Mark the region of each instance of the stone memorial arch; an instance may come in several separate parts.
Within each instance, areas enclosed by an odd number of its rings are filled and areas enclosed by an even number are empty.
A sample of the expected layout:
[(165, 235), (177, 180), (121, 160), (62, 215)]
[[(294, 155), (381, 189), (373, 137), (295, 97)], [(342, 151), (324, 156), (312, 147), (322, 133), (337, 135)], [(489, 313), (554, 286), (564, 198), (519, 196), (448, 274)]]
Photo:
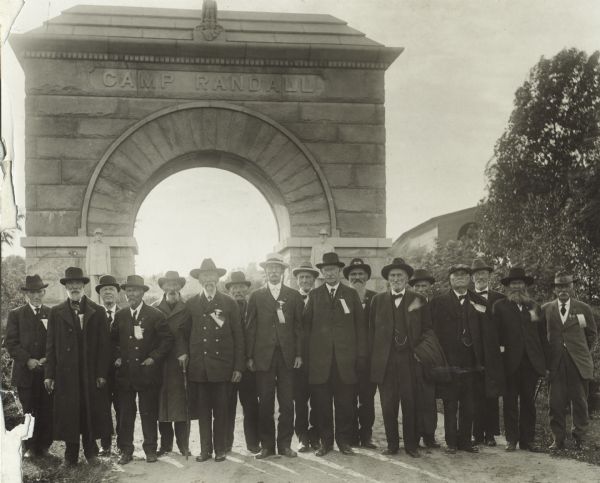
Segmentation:
[(120, 279), (133, 271), (137, 244), (133, 234), (137, 212), (146, 195), (162, 180), (179, 171), (194, 167), (216, 167), (236, 173), (252, 183), (270, 204), (280, 232), (276, 249), (293, 265), (308, 257), (321, 229), (328, 230), (342, 259), (363, 256), (378, 274), (392, 240), (385, 238), (385, 155), (384, 72), (403, 50), (384, 46), (329, 15), (240, 12), (216, 12), (212, 1), (204, 11), (115, 7), (77, 6), (30, 32), (11, 36), (11, 43), (24, 70), (26, 82), (26, 237), (22, 239), (29, 271), (55, 282), (66, 265), (83, 265), (86, 247), (95, 229), (101, 227), (111, 248), (112, 272)]

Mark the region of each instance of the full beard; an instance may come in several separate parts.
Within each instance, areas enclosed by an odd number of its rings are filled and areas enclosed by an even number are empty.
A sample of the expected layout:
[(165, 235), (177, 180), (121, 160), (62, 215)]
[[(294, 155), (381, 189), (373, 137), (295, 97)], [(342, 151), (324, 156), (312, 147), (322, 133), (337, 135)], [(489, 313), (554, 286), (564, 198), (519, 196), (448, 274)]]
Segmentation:
[(507, 292), (507, 298), (512, 302), (522, 305), (528, 306), (532, 303), (532, 299), (529, 296), (525, 290), (521, 290), (509, 289)]

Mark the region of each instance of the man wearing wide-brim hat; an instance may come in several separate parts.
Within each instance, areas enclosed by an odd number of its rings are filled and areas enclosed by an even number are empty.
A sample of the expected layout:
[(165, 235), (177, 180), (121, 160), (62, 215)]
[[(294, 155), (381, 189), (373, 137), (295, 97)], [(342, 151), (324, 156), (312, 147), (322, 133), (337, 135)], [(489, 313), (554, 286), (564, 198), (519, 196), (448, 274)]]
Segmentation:
[[(162, 380), (159, 393), (158, 424), (160, 436), (160, 446), (158, 452), (158, 456), (172, 451), (174, 438), (182, 455), (189, 455), (189, 429), (187, 425), (187, 416), (191, 419), (198, 419), (188, 412), (188, 402), (189, 396), (186, 392), (184, 381), (184, 372), (187, 368), (188, 352), (185, 335), (185, 325), (189, 323), (190, 315), (180, 293), (186, 283), (185, 278), (180, 276), (177, 271), (167, 271), (164, 276), (158, 279), (158, 285), (163, 291), (163, 297), (152, 306), (161, 311), (164, 315), (174, 340), (173, 346), (164, 360), (162, 371)], [(189, 410), (195, 412), (194, 404), (190, 404)]]
[[(476, 396), (475, 417), (473, 429), (473, 435), (476, 444), (485, 444), (489, 446), (496, 446), (495, 436), (500, 434), (499, 411), (499, 396), (486, 397), (485, 384), (485, 378), (483, 374), (476, 383)], [(490, 279), (493, 267), (480, 258), (475, 258), (471, 264), (471, 276), (474, 286), (474, 292), (486, 300), (486, 305), (489, 310), (496, 301), (506, 297), (501, 293), (490, 288)], [(482, 335), (484, 339), (484, 346), (490, 348), (497, 354), (499, 353), (498, 330), (490, 317), (489, 319), (491, 323), (482, 325)], [(495, 361), (499, 368), (502, 369), (502, 359), (498, 356)], [(491, 371), (489, 359), (486, 363), (486, 372)]]
[(8, 315), (6, 330), (5, 346), (13, 361), (11, 384), (17, 388), (18, 395), (24, 414), (32, 414), (35, 418), (35, 424), (32, 437), (23, 443), (25, 457), (40, 456), (46, 455), (52, 442), (52, 396), (48, 394), (44, 387), (44, 366), (46, 362), (46, 340), (48, 319), (51, 308), (43, 304), (45, 290), (48, 285), (43, 282), (39, 275), (26, 276), (25, 283), (21, 288), (27, 303), (10, 311)]
[(321, 272), (325, 283), (311, 292), (304, 313), (304, 327), (308, 332), (309, 380), (317, 407), (318, 426), (321, 439), (321, 446), (316, 452), (316, 456), (323, 456), (333, 449), (334, 433), (333, 402), (335, 402), (335, 439), (340, 452), (347, 455), (355, 454), (351, 448), (354, 413), (354, 401), (358, 375), (357, 368), (362, 369), (366, 363), (367, 351), (367, 333), (362, 305), (356, 290), (341, 283), (342, 269), (345, 265), (335, 252), (324, 253), (321, 261), (316, 266)]
[(91, 463), (96, 462), (98, 449), (95, 440), (106, 438), (112, 432), (112, 424), (107, 382), (111, 354), (108, 325), (105, 311), (84, 294), (84, 287), (90, 280), (79, 267), (68, 267), (59, 282), (66, 287), (67, 300), (51, 309), (48, 321), (45, 374), (45, 387), (54, 394), (54, 408), (53, 415), (54, 439), (65, 441), (65, 465), (77, 465), (81, 438), (85, 458)]
[(501, 282), (505, 287), (506, 298), (496, 301), (491, 309), (493, 324), (497, 327), (500, 347), (502, 354), (506, 385), (503, 397), (504, 426), (507, 443), (506, 451), (514, 452), (518, 443), (521, 450), (538, 451), (535, 442), (535, 426), (536, 418), (535, 391), (539, 378), (546, 376), (546, 364), (547, 342), (545, 328), (540, 318), (540, 308), (528, 294), (527, 287), (534, 283), (533, 277), (527, 274), (523, 267), (512, 267)]
[[(371, 449), (375, 449), (376, 447), (372, 440), (372, 429), (375, 417), (374, 401), (377, 385), (371, 382), (370, 375), (369, 364), (367, 363), (362, 372), (358, 374), (359, 378), (357, 396), (355, 402), (355, 408), (356, 416), (354, 420), (352, 446), (360, 446)], [(344, 278), (348, 280), (350, 284), (357, 292), (362, 304), (367, 330), (369, 329), (369, 313), (372, 298), (376, 295), (376, 292), (367, 288), (367, 283), (371, 276), (371, 266), (363, 261), (361, 258), (354, 258), (343, 269)], [(367, 353), (367, 360), (370, 359), (371, 354)]]
[(419, 293), (424, 296), (427, 300), (431, 299), (433, 294), (432, 292), (433, 284), (435, 283), (435, 279), (431, 273), (427, 269), (421, 268), (416, 268), (414, 272), (410, 280), (409, 279), (409, 284), (415, 292)]
[(161, 385), (163, 363), (174, 345), (174, 338), (166, 321), (165, 315), (159, 310), (145, 303), (143, 299), (144, 295), (149, 289), (140, 275), (128, 275), (125, 283), (120, 286), (125, 292), (129, 306), (117, 312), (111, 331), (111, 337), (116, 370), (116, 381), (119, 392), (120, 414), (120, 424), (117, 443), (122, 452), (118, 464), (128, 464), (132, 459), (134, 448), (133, 434), (136, 416), (136, 395), (138, 400), (143, 438), (143, 449), (148, 463), (156, 462), (158, 442), (157, 425), (159, 413), (159, 392)]
[[(318, 449), (319, 443), (319, 437), (317, 427), (316, 405), (310, 393), (310, 386), (308, 380), (308, 366), (305, 362), (300, 368), (294, 370), (294, 408), (295, 412), (294, 425), (295, 432), (300, 444), (298, 451), (303, 453)], [(298, 287), (298, 291), (305, 305), (307, 304), (310, 292), (314, 289), (316, 281), (321, 272), (318, 269), (314, 268), (310, 261), (304, 261), (292, 270), (292, 274), (296, 281)], [(308, 345), (307, 332), (303, 330), (303, 360), (308, 362)]]
[[(246, 317), (246, 355), (248, 359), (248, 368), (256, 373), (256, 382), (259, 401), (259, 433), (262, 450), (256, 457), (260, 459), (275, 454), (275, 444), (279, 454), (289, 457), (297, 456), (295, 451), (291, 449), (291, 442), (294, 431), (293, 370), (302, 367), (303, 340), (302, 329), (302, 315), (304, 304), (298, 292), (283, 284), (283, 272), (289, 267), (278, 254), (273, 254), (259, 264), (265, 271), (267, 284), (250, 295)], [(279, 416), (276, 437), (273, 417), (275, 394), (279, 404)]]
[(449, 366), (449, 382), (437, 383), (437, 396), (443, 399), (445, 435), (448, 454), (454, 454), (459, 450), (474, 453), (479, 451), (472, 443), (471, 439), (475, 400), (475, 383), (484, 366), (484, 356), (481, 329), (485, 312), (485, 299), (468, 290), (470, 283), (471, 266), (461, 263), (457, 263), (449, 267), (448, 272), (450, 290), (433, 298), (430, 303), (433, 328), (443, 350)]
[(244, 349), (244, 338), (239, 307), (232, 297), (217, 290), (217, 282), (225, 275), (226, 270), (217, 266), (212, 259), (208, 258), (203, 260), (199, 268), (191, 270), (190, 275), (198, 280), (202, 291), (185, 302), (191, 316), (191, 323), (185, 328), (189, 351), (188, 375), (190, 383), (190, 390), (195, 393), (200, 428), (201, 454), (195, 458), (199, 462), (204, 462), (211, 458), (214, 450), (216, 462), (220, 462), (226, 460), (229, 397), (232, 383), (240, 382), (245, 364)]
[(579, 450), (583, 445), (588, 423), (588, 413), (587, 398), (589, 381), (593, 378), (594, 367), (591, 352), (597, 340), (597, 328), (593, 313), (589, 305), (574, 298), (574, 284), (577, 280), (567, 271), (559, 271), (554, 278), (553, 286), (556, 299), (542, 306), (542, 323), (546, 326), (549, 345), (549, 352), (550, 410), (550, 426), (555, 439), (550, 449), (555, 451), (563, 449), (566, 436), (566, 416), (564, 408), (570, 406), (572, 415), (572, 435)]

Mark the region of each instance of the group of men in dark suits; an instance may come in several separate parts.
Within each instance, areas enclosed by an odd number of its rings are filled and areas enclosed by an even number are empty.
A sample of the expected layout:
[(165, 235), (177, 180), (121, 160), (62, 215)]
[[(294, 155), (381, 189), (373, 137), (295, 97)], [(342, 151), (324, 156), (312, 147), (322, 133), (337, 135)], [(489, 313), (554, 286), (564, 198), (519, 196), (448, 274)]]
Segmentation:
[[(26, 442), (26, 456), (45, 455), (53, 439), (66, 441), (65, 463), (76, 464), (81, 441), (88, 462), (110, 453), (113, 428), (110, 406), (114, 405), (120, 465), (132, 461), (134, 421), (139, 410), (147, 463), (172, 450), (174, 439), (182, 455), (189, 456), (190, 420), (198, 420), (201, 446), (197, 461), (223, 461), (232, 447), (238, 396), (243, 410), (246, 448), (260, 460), (276, 453), (293, 458), (292, 438), (295, 431), (300, 451), (325, 456), (336, 445), (342, 454), (353, 455), (353, 445), (374, 449), (372, 430), (375, 418), (374, 397), (379, 389), (387, 445), (382, 453), (394, 456), (400, 449), (398, 418), (401, 407), (404, 449), (411, 457), (419, 457), (420, 439), (427, 448), (441, 447), (434, 437), (437, 424), (436, 399), (443, 399), (446, 452), (477, 452), (479, 444), (496, 445), (495, 436), (499, 434), (499, 397), (503, 397), (506, 450), (537, 450), (534, 441), (536, 388), (543, 377), (550, 383), (550, 421), (555, 440), (551, 449), (563, 449), (566, 437), (565, 407), (572, 406), (575, 444), (582, 445), (587, 423), (587, 383), (593, 375), (591, 351), (596, 339), (596, 325), (590, 307), (573, 298), (575, 278), (560, 271), (553, 280), (557, 299), (539, 307), (526, 291), (534, 281), (521, 267), (513, 267), (503, 279), (504, 293), (489, 290), (491, 267), (480, 260), (451, 266), (448, 271), (449, 291), (433, 296), (434, 279), (426, 269), (415, 269), (398, 257), (380, 270), (389, 287), (380, 294), (366, 288), (372, 268), (357, 257), (346, 266), (334, 252), (325, 253), (315, 268), (308, 261), (291, 270), (298, 289), (293, 289), (283, 283), (288, 264), (276, 253), (261, 263), (267, 283), (247, 296), (251, 285), (242, 272), (234, 272), (225, 286), (229, 294), (217, 290), (225, 271), (208, 258), (189, 274), (199, 282), (200, 292), (184, 302), (180, 294), (186, 279), (172, 270), (158, 280), (164, 296), (151, 307), (143, 299), (148, 287), (141, 276), (131, 275), (121, 285), (110, 275), (101, 276), (96, 289), (102, 305), (95, 304), (83, 292), (89, 280), (78, 267), (68, 267), (62, 280), (68, 300), (50, 309), (42, 303), (46, 286), (37, 275), (27, 276), (23, 289), (28, 303), (9, 314), (5, 344), (14, 361), (13, 378), (24, 410), (36, 416), (34, 436)], [(117, 307), (119, 291), (125, 291), (128, 307)], [(280, 411), (276, 428), (274, 419), (275, 397)]]

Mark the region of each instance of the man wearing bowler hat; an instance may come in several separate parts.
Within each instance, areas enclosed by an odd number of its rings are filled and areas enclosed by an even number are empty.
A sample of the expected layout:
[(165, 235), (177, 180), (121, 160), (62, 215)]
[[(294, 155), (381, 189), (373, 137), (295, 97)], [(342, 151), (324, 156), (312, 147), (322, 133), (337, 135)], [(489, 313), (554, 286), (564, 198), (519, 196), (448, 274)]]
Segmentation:
[(174, 340), (173, 346), (164, 360), (162, 371), (162, 381), (159, 394), (158, 421), (158, 426), (160, 434), (160, 447), (158, 451), (158, 456), (172, 451), (174, 437), (181, 455), (189, 456), (189, 430), (187, 424), (187, 418), (196, 419), (190, 415), (188, 405), (189, 396), (186, 392), (184, 380), (184, 372), (187, 368), (188, 354), (184, 329), (190, 315), (181, 297), (180, 292), (185, 285), (186, 281), (184, 277), (180, 277), (177, 271), (167, 271), (165, 275), (158, 279), (158, 285), (163, 291), (163, 297), (152, 306), (161, 311), (164, 315)]
[[(99, 283), (95, 286), (95, 290), (99, 297), (101, 307), (106, 311), (107, 321), (110, 332), (116, 313), (120, 308), (117, 303), (120, 290), (120, 286), (113, 275), (102, 275), (99, 279)], [(115, 426), (117, 434), (119, 429), (119, 414), (118, 392), (115, 379), (115, 366), (111, 364), (109, 370), (107, 384), (107, 388), (111, 403), (115, 410), (116, 422)], [(101, 445), (102, 449), (98, 456), (110, 456), (112, 443), (112, 434), (105, 437), (101, 440)]]
[[(247, 311), (246, 350), (248, 368), (256, 373), (257, 392), (259, 397), (259, 431), (262, 450), (255, 458), (261, 459), (275, 454), (275, 443), (277, 443), (277, 452), (287, 457), (297, 457), (296, 452), (291, 449), (291, 441), (294, 431), (293, 370), (302, 367), (302, 316), (304, 305), (298, 292), (286, 286), (282, 281), (284, 272), (288, 267), (279, 254), (273, 254), (259, 264), (266, 272), (267, 284), (250, 295)], [(276, 439), (274, 421), (273, 417), (275, 394), (277, 394), (279, 413)]]
[(435, 279), (430, 272), (426, 269), (415, 269), (413, 274), (410, 280), (409, 279), (409, 284), (414, 291), (424, 296), (428, 302), (433, 296), (433, 284), (435, 283)]
[(212, 259), (203, 259), (200, 268), (191, 270), (190, 275), (200, 282), (201, 292), (188, 300), (186, 305), (191, 315), (191, 321), (186, 328), (186, 333), (189, 350), (189, 380), (191, 384), (190, 390), (195, 392), (199, 421), (201, 445), (201, 452), (195, 461), (204, 462), (211, 458), (214, 450), (216, 463), (226, 460), (229, 397), (231, 383), (239, 383), (244, 369), (244, 340), (239, 307), (233, 298), (217, 290), (217, 282), (227, 271), (216, 266)]
[(35, 417), (35, 423), (33, 435), (30, 439), (24, 441), (25, 457), (40, 456), (45, 456), (52, 442), (52, 396), (44, 389), (44, 368), (46, 361), (46, 340), (48, 320), (51, 308), (43, 304), (45, 290), (48, 285), (43, 282), (38, 274), (30, 276), (26, 276), (25, 283), (21, 288), (28, 303), (9, 312), (6, 327), (5, 347), (13, 360), (12, 375), (12, 385), (17, 387), (18, 396), (24, 413), (29, 413)]
[(342, 269), (345, 265), (334, 251), (324, 254), (321, 262), (317, 264), (325, 283), (311, 292), (304, 312), (305, 328), (308, 332), (309, 381), (316, 404), (321, 446), (316, 452), (316, 456), (323, 456), (332, 450), (334, 439), (334, 426), (333, 405), (335, 401), (335, 439), (340, 452), (346, 455), (355, 454), (351, 447), (354, 413), (354, 402), (358, 374), (366, 364), (367, 350), (367, 333), (362, 305), (357, 292), (352, 288), (341, 284)]
[[(316, 405), (310, 393), (310, 386), (308, 380), (308, 333), (303, 327), (303, 363), (301, 367), (294, 370), (294, 408), (295, 412), (294, 429), (300, 444), (298, 451), (302, 453), (308, 452), (312, 449), (317, 450), (319, 446), (319, 437), (317, 426)], [(319, 270), (315, 269), (309, 261), (305, 261), (291, 271), (298, 286), (298, 291), (306, 307), (310, 292), (314, 289), (317, 278), (320, 274)]]
[(526, 274), (522, 267), (512, 267), (507, 276), (501, 279), (501, 283), (506, 287), (506, 298), (496, 301), (492, 308), (492, 318), (498, 330), (500, 349), (503, 357), (506, 386), (503, 402), (504, 422), (507, 443), (506, 451), (515, 451), (517, 443), (522, 450), (537, 451), (534, 443), (536, 414), (535, 395), (538, 379), (545, 376), (547, 344), (544, 325), (541, 320), (539, 306), (532, 300), (527, 292), (527, 287), (534, 283), (534, 278)]
[(96, 463), (98, 450), (95, 440), (107, 437), (112, 430), (112, 421), (110, 413), (110, 403), (107, 387), (107, 380), (110, 361), (110, 349), (109, 330), (105, 311), (84, 295), (84, 286), (90, 281), (79, 267), (68, 267), (59, 282), (66, 287), (67, 297), (66, 301), (53, 307), (50, 311), (47, 336), (45, 376), (44, 382), (46, 389), (54, 394), (53, 417), (54, 439), (65, 441), (65, 466), (77, 465), (81, 438), (85, 457), (89, 463)]
[[(243, 422), (246, 447), (252, 454), (260, 453), (259, 424), (259, 412), (255, 373), (245, 368), (240, 382), (231, 384), (230, 404), (229, 408), (227, 449), (231, 450), (234, 441), (235, 423), (238, 394), (243, 411)], [(244, 337), (247, 326), (245, 322), (247, 307), (247, 296), (251, 283), (242, 271), (233, 271), (230, 280), (225, 284), (225, 288), (238, 304), (240, 311), (241, 324), (244, 332)]]
[(149, 289), (140, 275), (129, 275), (125, 283), (120, 288), (125, 291), (129, 306), (117, 312), (111, 333), (114, 363), (116, 370), (116, 381), (119, 392), (120, 414), (120, 425), (117, 443), (122, 452), (118, 464), (127, 464), (132, 460), (134, 451), (133, 438), (136, 415), (136, 395), (138, 401), (143, 437), (143, 446), (147, 463), (157, 462), (157, 427), (159, 403), (159, 393), (162, 375), (162, 365), (174, 343), (174, 338), (161, 311), (144, 303), (143, 296)]
[(550, 426), (555, 439), (550, 449), (554, 451), (563, 449), (566, 436), (566, 420), (565, 407), (570, 403), (572, 414), (572, 433), (577, 449), (582, 447), (588, 423), (588, 413), (587, 398), (589, 381), (593, 378), (594, 367), (591, 352), (597, 340), (597, 328), (591, 308), (586, 304), (574, 298), (574, 284), (577, 280), (568, 272), (560, 271), (555, 275), (553, 286), (556, 299), (543, 305), (542, 310), (543, 318), (542, 322), (546, 329), (549, 346), (548, 361), (550, 387), (549, 402)]
[[(486, 397), (485, 379), (482, 375), (476, 383), (476, 397), (475, 416), (473, 428), (473, 435), (475, 444), (485, 444), (489, 446), (496, 446), (495, 436), (500, 434), (499, 415), (499, 396)], [(474, 292), (486, 300), (486, 306), (488, 310), (488, 315), (491, 314), (491, 308), (496, 301), (505, 297), (502, 293), (491, 289), (489, 285), (493, 268), (482, 260), (477, 258), (472, 261), (471, 268), (471, 276), (474, 286)], [(485, 339), (484, 348), (488, 347), (495, 352), (499, 352), (498, 330), (491, 317), (486, 317), (486, 322), (482, 327), (482, 335)], [(485, 364), (488, 371), (489, 359)]]
[(484, 357), (481, 330), (481, 319), (485, 311), (485, 300), (468, 290), (471, 271), (467, 264), (455, 264), (448, 269), (450, 290), (433, 298), (430, 304), (433, 327), (448, 362), (450, 371), (450, 381), (443, 383), (439, 383), (436, 388), (438, 397), (443, 398), (445, 434), (448, 454), (454, 454), (459, 450), (473, 453), (478, 452), (478, 448), (472, 444), (471, 438), (475, 399), (475, 383), (477, 375), (483, 370)]
[[(370, 369), (367, 361), (364, 368), (362, 372), (358, 374), (358, 379), (357, 396), (355, 402), (355, 416), (353, 428), (353, 436), (351, 445), (373, 449), (377, 447), (372, 440), (372, 429), (375, 418), (374, 401), (377, 385), (370, 380)], [(371, 267), (360, 258), (355, 258), (351, 260), (350, 264), (343, 268), (343, 274), (350, 284), (357, 292), (362, 304), (365, 320), (365, 325), (369, 332), (369, 314), (372, 298), (376, 295), (375, 291), (367, 289), (366, 285), (371, 276)], [(370, 360), (371, 354), (368, 352), (366, 361)]]

